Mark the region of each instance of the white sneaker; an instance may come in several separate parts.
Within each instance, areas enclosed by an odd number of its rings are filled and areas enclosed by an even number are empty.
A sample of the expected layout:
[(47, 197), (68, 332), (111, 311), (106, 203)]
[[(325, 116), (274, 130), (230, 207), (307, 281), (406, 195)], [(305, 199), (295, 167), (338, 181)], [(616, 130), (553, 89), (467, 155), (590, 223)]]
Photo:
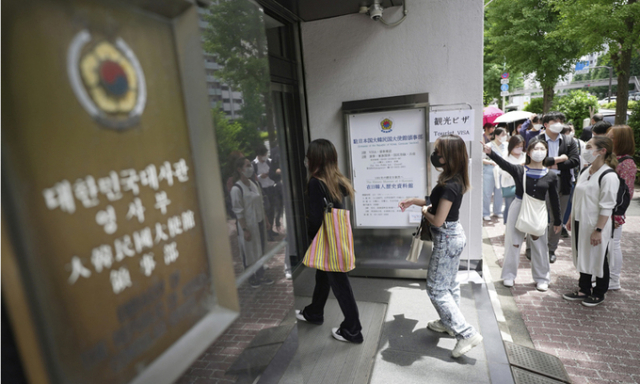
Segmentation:
[(287, 272), (289, 271), (285, 272), (285, 277), (287, 280), (291, 280), (292, 279), (292, 275), (291, 272)]
[(337, 340), (344, 342), (348, 342), (348, 340), (346, 339), (340, 334), (339, 329), (337, 326), (336, 328), (332, 328), (332, 336)]
[(493, 215), (498, 218), (503, 218), (504, 217), (503, 214), (499, 214), (495, 215), (495, 214)]
[(295, 315), (298, 320), (302, 321), (307, 322), (306, 318), (302, 315), (301, 310), (295, 310)]
[(452, 352), (452, 357), (457, 358), (461, 356), (469, 351), (481, 343), (483, 339), (482, 335), (481, 336), (478, 332), (469, 338), (458, 340), (456, 345)]
[(503, 279), (503, 284), (505, 287), (509, 287), (509, 288), (514, 286), (514, 280), (509, 279), (505, 279), (504, 281)]
[(489, 216), (484, 216), (483, 219), (485, 221), (491, 221), (491, 217)]
[(537, 283), (536, 288), (539, 291), (544, 292), (548, 290), (548, 283)]
[(442, 324), (441, 320), (437, 319), (439, 320), (435, 320), (428, 323), (427, 328), (435, 332), (443, 333), (447, 333), (451, 336), (455, 336), (454, 332), (448, 329)]

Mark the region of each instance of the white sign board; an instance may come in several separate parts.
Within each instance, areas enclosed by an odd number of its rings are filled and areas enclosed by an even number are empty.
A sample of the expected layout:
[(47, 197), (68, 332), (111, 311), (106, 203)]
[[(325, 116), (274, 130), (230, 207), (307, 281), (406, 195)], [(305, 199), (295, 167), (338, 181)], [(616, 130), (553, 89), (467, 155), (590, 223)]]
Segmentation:
[(509, 96), (509, 92), (507, 91), (502, 91), (500, 94), (500, 96)]
[(509, 84), (509, 80), (508, 78), (506, 79), (501, 79), (500, 83), (503, 84)]
[(420, 209), (414, 206), (402, 212), (398, 206), (399, 201), (412, 197), (424, 198), (427, 194), (427, 170), (425, 108), (356, 114), (348, 114), (349, 138), (353, 185), (356, 191), (354, 206), (356, 228), (397, 228), (414, 227), (418, 221)]
[(465, 110), (430, 111), (429, 115), (429, 142), (435, 142), (438, 137), (451, 134), (458, 135), (465, 141), (474, 141), (474, 109), (468, 109)]

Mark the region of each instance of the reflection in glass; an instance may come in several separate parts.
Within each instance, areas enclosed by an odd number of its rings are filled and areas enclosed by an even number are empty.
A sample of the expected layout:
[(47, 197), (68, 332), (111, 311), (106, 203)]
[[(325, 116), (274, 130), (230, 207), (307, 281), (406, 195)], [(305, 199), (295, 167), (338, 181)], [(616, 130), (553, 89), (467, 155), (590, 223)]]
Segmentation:
[(220, 225), (229, 235), (241, 309), (240, 317), (199, 359), (181, 378), (179, 382), (191, 383), (201, 379), (217, 379), (219, 383), (252, 382), (262, 374), (284, 343), (298, 343), (291, 331), (295, 326), (295, 318), (291, 315), (293, 303), (293, 292), (290, 269), (285, 262), (285, 252), (287, 241), (295, 246), (295, 238), (287, 235), (287, 206), (283, 181), (288, 179), (283, 165), (286, 161), (286, 144), (279, 142), (284, 135), (277, 135), (276, 117), (283, 112), (275, 110), (271, 98), (271, 79), (269, 70), (268, 41), (265, 31), (265, 13), (250, 0), (218, 1), (200, 13), (209, 102), (211, 106), (224, 191), (227, 216), (225, 225)]

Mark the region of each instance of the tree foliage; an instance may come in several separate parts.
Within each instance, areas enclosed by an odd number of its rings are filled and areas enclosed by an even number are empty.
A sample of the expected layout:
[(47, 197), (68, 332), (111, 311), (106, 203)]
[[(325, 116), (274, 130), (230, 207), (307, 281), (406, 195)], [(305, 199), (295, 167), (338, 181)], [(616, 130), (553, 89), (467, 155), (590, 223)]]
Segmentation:
[(577, 43), (559, 36), (549, 39), (548, 35), (555, 30), (559, 24), (559, 14), (551, 5), (549, 0), (495, 0), (487, 9), (487, 18), (490, 25), (488, 29), (488, 40), (490, 48), (505, 58), (508, 66), (514, 72), (535, 73), (536, 79), (541, 85), (544, 91), (544, 108), (545, 112), (549, 110), (554, 93), (553, 89), (557, 81), (572, 70), (572, 66), (579, 57), (579, 48)]
[(605, 46), (609, 46), (609, 57), (618, 77), (617, 96), (616, 123), (620, 123), (626, 114), (628, 95), (628, 84), (633, 53), (640, 48), (640, 3), (636, 0), (552, 0), (554, 7), (560, 14), (561, 22), (557, 29), (548, 36), (551, 38), (562, 37), (580, 42), (581, 54), (586, 54), (603, 50)]
[(270, 133), (270, 137), (274, 138), (272, 121), (267, 117), (271, 112), (270, 85), (267, 40), (264, 28), (263, 14), (257, 6), (249, 1), (219, 1), (210, 5), (210, 14), (203, 17), (208, 24), (204, 33), (204, 50), (216, 56), (217, 63), (223, 67), (215, 72), (215, 76), (223, 82), (242, 92), (243, 104), (241, 111), (242, 117), (240, 121), (244, 133), (237, 139), (247, 141), (247, 145), (255, 146), (258, 135), (258, 130), (266, 128)]
[(632, 113), (629, 117), (627, 124), (633, 129), (636, 147), (636, 154), (635, 158), (638, 165), (640, 165), (640, 102), (636, 102), (631, 108)]
[(558, 111), (564, 113), (568, 122), (572, 121), (579, 137), (583, 120), (590, 117), (589, 107), (593, 109), (595, 114), (598, 110), (597, 98), (585, 91), (577, 90), (578, 91), (573, 91), (568, 94), (555, 99), (552, 108), (554, 111)]
[(542, 114), (543, 112), (543, 98), (532, 98), (528, 105), (523, 108), (524, 111), (526, 111), (538, 114)]

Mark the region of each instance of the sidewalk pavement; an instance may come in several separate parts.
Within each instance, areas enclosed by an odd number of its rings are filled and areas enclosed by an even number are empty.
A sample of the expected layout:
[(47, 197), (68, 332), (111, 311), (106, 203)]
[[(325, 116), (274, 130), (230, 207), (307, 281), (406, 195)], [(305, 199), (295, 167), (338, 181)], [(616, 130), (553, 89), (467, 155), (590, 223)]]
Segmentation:
[[(526, 345), (528, 338), (536, 349), (559, 357), (574, 383), (640, 383), (640, 279), (640, 190), (636, 187), (635, 196), (629, 209), (626, 223), (623, 227), (622, 243), (623, 265), (621, 280), (622, 290), (607, 293), (605, 302), (597, 307), (588, 308), (562, 299), (563, 293), (577, 290), (578, 275), (571, 259), (570, 238), (561, 239), (557, 253), (557, 262), (551, 265), (551, 282), (548, 292), (537, 292), (531, 276), (531, 265), (522, 252), (515, 286), (509, 290), (503, 287), (498, 269), (494, 268), (491, 275), (499, 295), (510, 291), (516, 308), (507, 324), (515, 342)], [(494, 218), (491, 222), (485, 222), (484, 226), (500, 267), (504, 256), (504, 226), (501, 219)], [(503, 297), (500, 302), (509, 302)], [(492, 260), (486, 260), (490, 265)], [(522, 324), (527, 330), (522, 330)]]

